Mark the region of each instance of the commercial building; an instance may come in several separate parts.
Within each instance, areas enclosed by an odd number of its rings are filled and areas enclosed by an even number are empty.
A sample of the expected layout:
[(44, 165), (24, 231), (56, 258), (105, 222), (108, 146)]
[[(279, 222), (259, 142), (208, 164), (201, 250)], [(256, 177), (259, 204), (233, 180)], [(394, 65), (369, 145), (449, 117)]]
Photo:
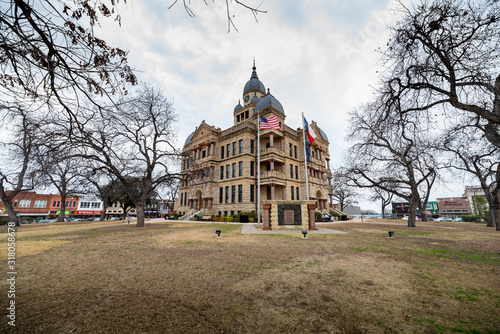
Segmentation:
[[(61, 198), (59, 195), (49, 194), (39, 194), (33, 191), (27, 191), (25, 192), (21, 192), (13, 199), (13, 203), (14, 210), (18, 213), (21, 218), (25, 218), (40, 219), (54, 217), (60, 214), (61, 205)], [(79, 196), (70, 196), (66, 198), (66, 216), (73, 216), (77, 214), (77, 208), (79, 205)], [(4, 204), (0, 200), (0, 216), (7, 216), (7, 213)], [(7, 195), (11, 192), (7, 191)]]
[(450, 197), (448, 198), (437, 198), (440, 216), (443, 217), (455, 217), (465, 215), (471, 215), (471, 209), (470, 204), (468, 199), (464, 197)]
[[(196, 214), (211, 215), (233, 215), (243, 212), (257, 212), (258, 176), (258, 155), (260, 154), (261, 200), (305, 200), (307, 196), (306, 191), (306, 172), (308, 177), (309, 191), (309, 199), (316, 200), (317, 210), (326, 212), (330, 209), (332, 191), (329, 181), (331, 177), (329, 162), (329, 142), (325, 133), (312, 121), (310, 126), (316, 135), (314, 142), (310, 149), (310, 161), (306, 171), (304, 158), (304, 134), (301, 128), (293, 129), (286, 124), (285, 110), (280, 101), (267, 90), (259, 78), (254, 65), (250, 79), (244, 86), (242, 96), (243, 104), (238, 103), (232, 113), (234, 125), (227, 129), (222, 130), (203, 121), (187, 138), (184, 145), (181, 172), (183, 176), (176, 205), (176, 209), (187, 218)], [(259, 117), (268, 117), (276, 116), (280, 129), (268, 129), (260, 130), (260, 147), (257, 139)]]

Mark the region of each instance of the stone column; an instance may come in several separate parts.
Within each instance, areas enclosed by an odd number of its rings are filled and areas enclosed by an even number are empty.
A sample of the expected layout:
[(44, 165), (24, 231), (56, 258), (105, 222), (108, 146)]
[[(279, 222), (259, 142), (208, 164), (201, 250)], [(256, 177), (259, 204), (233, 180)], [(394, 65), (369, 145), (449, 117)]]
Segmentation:
[(271, 131), (270, 136), (270, 147), (273, 147), (274, 145), (274, 141), (273, 134)]
[(275, 185), (273, 184), (271, 184), (271, 200), (275, 200)]
[(188, 200), (189, 208), (190, 209), (194, 208), (193, 207), (193, 200), (191, 199)]
[(308, 204), (309, 216), (309, 230), (317, 230), (316, 226), (315, 225), (315, 214), (316, 204)]
[(270, 170), (273, 171), (274, 171), (274, 160), (271, 160), (270, 163)]
[(210, 145), (210, 156), (213, 156), (214, 154), (214, 149), (215, 143), (212, 142)]
[(286, 200), (286, 187), (283, 186), (282, 189), (282, 200)]
[(327, 168), (330, 169), (329, 162), (331, 161), (328, 159), (326, 159), (327, 164)]
[(269, 204), (262, 204), (263, 210), (263, 230), (271, 230), (270, 223), (270, 211), (271, 205)]
[(208, 202), (208, 209), (212, 209), (212, 206), (213, 198), (207, 198)]

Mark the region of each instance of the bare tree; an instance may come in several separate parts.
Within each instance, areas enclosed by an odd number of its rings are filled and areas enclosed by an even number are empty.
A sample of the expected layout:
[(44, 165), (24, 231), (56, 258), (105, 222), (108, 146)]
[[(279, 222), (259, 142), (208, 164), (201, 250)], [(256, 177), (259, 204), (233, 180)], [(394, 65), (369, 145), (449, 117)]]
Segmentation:
[[(391, 89), (385, 92), (388, 96), (404, 103), (405, 107), (399, 111), (404, 114), (411, 113), (419, 114), (436, 111), (436, 107), (442, 106), (445, 116), (452, 118), (464, 115), (469, 115), (487, 123), (483, 128), (485, 136), (492, 145), (500, 150), (500, 62), (500, 16), (500, 3), (495, 0), (476, 1), (472, 0), (425, 0), (411, 8), (407, 8), (401, 3), (400, 10), (403, 15), (403, 19), (392, 28), (392, 36), (388, 43), (385, 53), (387, 69), (384, 80)], [(500, 165), (495, 172), (495, 187), (492, 191), (493, 207), (497, 230), (500, 230)]]
[(356, 197), (358, 195), (355, 189), (350, 184), (349, 186), (348, 180), (345, 175), (342, 174), (341, 170), (335, 171), (332, 175), (332, 180), (331, 184), (333, 189), (333, 198), (339, 202), (339, 209), (343, 212), (346, 207), (357, 203)]
[(61, 198), (61, 205), (60, 212), (57, 219), (58, 222), (63, 222), (65, 218), (67, 199), (70, 196), (75, 196), (82, 192), (82, 188), (81, 175), (79, 171), (83, 164), (81, 160), (71, 156), (70, 152), (64, 147), (51, 147), (50, 136), (42, 136), (46, 139), (42, 144), (37, 146), (34, 161), (37, 165), (37, 169), (40, 171), (41, 177), (45, 180), (44, 184), (50, 187), (55, 187)]
[(489, 212), (487, 226), (492, 227), (496, 226), (495, 221), (495, 216), (493, 212), (493, 198), (492, 191), (495, 187), (494, 179), (496, 171), (500, 162), (500, 151), (485, 139), (484, 133), (478, 132), (477, 127), (467, 126), (458, 126), (444, 136), (438, 145), (439, 150), (451, 153), (449, 160), (445, 165), (449, 168), (464, 172), (474, 176), (478, 180), (487, 200), (489, 207)]
[(46, 1), (2, 0), (0, 15), (0, 65), (3, 74), (0, 78), (0, 95), (3, 103), (9, 103), (21, 99), (34, 103), (39, 106), (54, 107), (56, 112), (61, 107), (75, 120), (75, 103), (80, 96), (96, 103), (102, 95), (110, 96), (118, 92), (126, 92), (123, 88), (125, 83), (135, 84), (137, 80), (131, 69), (127, 64), (127, 52), (120, 49), (109, 46), (106, 41), (95, 36), (94, 29), (100, 18), (115, 16), (119, 21), (119, 16), (116, 11), (116, 4), (110, 7), (102, 1), (85, 0), (74, 3), (56, 0)]
[[(347, 166), (344, 170), (344, 175), (349, 178), (350, 182), (361, 188), (377, 188), (391, 193), (410, 202), (410, 216), (408, 222), (408, 227), (414, 227), (417, 208), (421, 206), (421, 191), (430, 192), (431, 183), (426, 182), (437, 172), (434, 167), (433, 156), (421, 134), (424, 127), (417, 118), (395, 112), (390, 111), (398, 106), (387, 106), (381, 100), (376, 103), (366, 105), (351, 113), (351, 127), (348, 137), (357, 141), (349, 150)], [(425, 138), (430, 139), (430, 128)]]
[[(20, 192), (34, 189), (38, 181), (37, 175), (33, 166), (33, 155), (34, 149), (39, 142), (39, 126), (32, 112), (24, 108), (20, 105), (13, 105), (11, 106), (0, 106), (1, 120), (1, 128), (4, 133), (0, 144), (4, 153), (0, 163), (0, 197), (8, 213), (9, 221), (14, 222), (16, 226), (21, 226), (15, 211), (13, 200)], [(9, 133), (8, 128), (14, 129)]]
[(144, 207), (148, 199), (161, 187), (174, 179), (180, 179), (179, 169), (178, 171), (180, 154), (175, 147), (175, 133), (173, 127), (177, 117), (170, 101), (168, 101), (161, 91), (150, 87), (144, 86), (133, 96), (121, 102), (117, 108), (101, 109), (91, 109), (83, 126), (71, 136), (75, 149), (80, 149), (79, 155), (84, 158), (93, 160), (101, 169), (122, 183), (126, 192), (135, 205), (137, 212), (137, 226), (144, 226)]
[[(386, 207), (391, 204), (394, 196), (394, 194), (385, 190), (378, 188), (372, 188), (373, 194), (370, 198), (370, 200), (375, 201), (380, 201), (381, 203), (381, 209), (382, 219), (386, 219), (385, 211)], [(388, 188), (392, 188), (389, 186), (388, 184)]]

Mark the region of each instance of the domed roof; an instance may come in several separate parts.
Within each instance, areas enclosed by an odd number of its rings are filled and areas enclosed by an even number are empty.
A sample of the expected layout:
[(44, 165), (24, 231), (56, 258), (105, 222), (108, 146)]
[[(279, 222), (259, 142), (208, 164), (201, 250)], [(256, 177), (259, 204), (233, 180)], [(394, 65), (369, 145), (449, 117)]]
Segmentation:
[(260, 99), (255, 94), (255, 97), (254, 95), (250, 101), (250, 103), (258, 103)]
[(328, 138), (325, 132), (320, 128), (316, 125), (320, 133), (321, 137), (327, 141), (328, 141)]
[(260, 81), (257, 75), (256, 71), (255, 62), (252, 68), (253, 71), (250, 80), (245, 84), (243, 92), (243, 96), (246, 93), (251, 90), (259, 90), (263, 92), (264, 93), (265, 92), (265, 88), (264, 84)]
[(270, 93), (268, 89), (268, 93), (259, 100), (254, 109), (254, 113), (257, 113), (262, 110), (266, 108), (271, 106), (280, 111), (284, 114), (284, 109), (280, 102), (272, 95)]
[(196, 131), (196, 128), (195, 131), (192, 132), (187, 138), (184, 145), (186, 145), (190, 143)]
[(243, 108), (240, 103), (240, 102), (239, 100), (238, 105), (235, 106), (234, 111), (235, 112), (241, 110)]

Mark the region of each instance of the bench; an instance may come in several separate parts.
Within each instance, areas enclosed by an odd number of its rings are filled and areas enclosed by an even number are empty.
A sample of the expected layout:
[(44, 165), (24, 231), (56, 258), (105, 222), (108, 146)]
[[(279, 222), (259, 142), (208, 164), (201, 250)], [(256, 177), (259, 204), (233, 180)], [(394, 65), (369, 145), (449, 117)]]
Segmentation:
[(212, 216), (208, 215), (209, 216), (202, 216), (201, 219), (202, 221), (206, 220), (210, 220), (208, 221), (212, 220)]
[(212, 221), (226, 222), (225, 221), (225, 217), (212, 217)]

